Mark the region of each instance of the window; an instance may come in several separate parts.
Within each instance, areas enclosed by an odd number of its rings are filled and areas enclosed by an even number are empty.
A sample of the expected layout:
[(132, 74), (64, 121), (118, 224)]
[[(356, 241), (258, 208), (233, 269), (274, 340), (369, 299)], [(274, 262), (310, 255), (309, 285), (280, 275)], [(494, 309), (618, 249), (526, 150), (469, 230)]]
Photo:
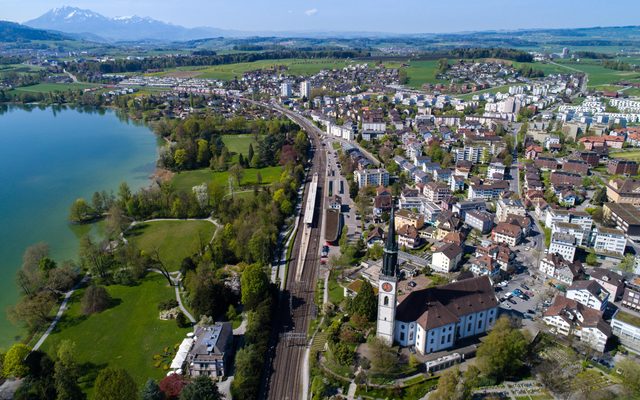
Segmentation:
[(441, 336), (441, 343), (439, 344), (443, 345), (445, 341), (445, 336), (443, 336), (445, 335)]
[(477, 330), (478, 329), (480, 329), (482, 324), (482, 320), (478, 320)]
[(404, 341), (405, 336), (403, 331), (402, 333), (401, 331), (400, 336), (400, 341)]
[(385, 296), (384, 299), (384, 305), (387, 306), (389, 305), (389, 300), (388, 296)]

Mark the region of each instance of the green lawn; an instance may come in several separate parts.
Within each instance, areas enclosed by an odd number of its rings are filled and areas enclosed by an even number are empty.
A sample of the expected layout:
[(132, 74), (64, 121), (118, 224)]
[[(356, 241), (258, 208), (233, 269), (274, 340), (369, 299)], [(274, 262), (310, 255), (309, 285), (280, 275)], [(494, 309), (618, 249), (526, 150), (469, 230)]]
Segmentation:
[(254, 135), (250, 134), (239, 134), (235, 135), (222, 135), (222, 140), (225, 145), (231, 153), (241, 154), (245, 157), (247, 157), (249, 149), (250, 144), (253, 144), (254, 151), (258, 152), (257, 151), (257, 142)]
[(612, 84), (621, 80), (628, 80), (640, 78), (640, 73), (629, 71), (618, 71), (605, 68), (597, 61), (591, 60), (586, 61), (576, 62), (560, 62), (559, 64), (569, 68), (577, 69), (588, 74), (589, 81), (588, 84), (589, 87), (595, 87)]
[(335, 305), (339, 305), (342, 301), (344, 297), (344, 291), (343, 287), (339, 285), (335, 276), (331, 276), (328, 283), (328, 293), (329, 301)]
[[(175, 297), (174, 293), (163, 277), (157, 274), (151, 274), (140, 285), (133, 287), (115, 285), (106, 287), (114, 300), (114, 305), (108, 310), (86, 317), (81, 312), (80, 301), (84, 290), (77, 291), (74, 295), (69, 309), (64, 315), (56, 329), (44, 343), (43, 349), (53, 357), (60, 341), (70, 340), (76, 343), (76, 359), (81, 365), (81, 383), (84, 390), (90, 390), (98, 370), (108, 366), (123, 368), (129, 372), (140, 388), (149, 377), (160, 379), (167, 374), (161, 365), (158, 369), (153, 366), (159, 361), (154, 359), (154, 355), (164, 353), (164, 348), (172, 352), (175, 345), (181, 342), (188, 329), (179, 329), (174, 321), (162, 321), (158, 319), (157, 303)], [(168, 354), (159, 364), (170, 364), (172, 355)]]
[(98, 85), (87, 84), (81, 83), (71, 83), (67, 84), (55, 83), (42, 83), (36, 85), (21, 87), (15, 89), (16, 91), (33, 93), (41, 93), (58, 92), (72, 90), (81, 90), (89, 88), (97, 87)]
[[(190, 190), (195, 186), (205, 183), (209, 183), (214, 182), (221, 185), (228, 186), (228, 179), (229, 175), (227, 171), (221, 172), (216, 172), (209, 169), (201, 169), (197, 170), (180, 172), (173, 176), (172, 182), (175, 188), (182, 191), (186, 190)], [(262, 177), (262, 185), (268, 185), (278, 180), (282, 171), (282, 167), (276, 166), (257, 169), (245, 169), (243, 175), (241, 183), (242, 186), (249, 186), (257, 184), (257, 174), (260, 173)]]
[(312, 75), (324, 69), (341, 68), (351, 63), (349, 60), (327, 59), (282, 59), (278, 60), (263, 60), (252, 62), (241, 63), (202, 67), (183, 67), (161, 73), (162, 76), (177, 71), (196, 71), (199, 78), (226, 80), (231, 80), (236, 77), (240, 78), (244, 73), (248, 71), (268, 68), (279, 65), (283, 65), (289, 67), (289, 73), (295, 75)]
[(199, 235), (201, 235), (203, 242), (208, 243), (211, 239), (216, 229), (214, 225), (207, 221), (188, 221), (159, 221), (140, 224), (131, 229), (127, 234), (127, 238), (145, 253), (150, 254), (158, 247), (162, 261), (166, 264), (168, 269), (174, 271), (179, 269), (182, 261), (185, 257), (190, 256), (198, 251), (200, 243)]
[(614, 158), (625, 159), (636, 161), (640, 161), (640, 150), (632, 150), (630, 151), (620, 152), (610, 153), (610, 157)]

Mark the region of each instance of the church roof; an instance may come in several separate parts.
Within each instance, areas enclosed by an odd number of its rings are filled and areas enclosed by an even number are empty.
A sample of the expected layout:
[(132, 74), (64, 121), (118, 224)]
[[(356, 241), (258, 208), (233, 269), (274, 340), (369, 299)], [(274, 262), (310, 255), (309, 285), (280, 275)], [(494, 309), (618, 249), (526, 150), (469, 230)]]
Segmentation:
[(411, 322), (416, 321), (423, 329), (428, 330), (453, 323), (457, 323), (462, 316), (490, 309), (498, 306), (498, 302), (495, 296), (494, 290), (488, 277), (483, 276), (475, 278), (462, 280), (445, 285), (415, 291), (407, 295), (399, 304), (396, 311), (396, 319), (405, 322)]

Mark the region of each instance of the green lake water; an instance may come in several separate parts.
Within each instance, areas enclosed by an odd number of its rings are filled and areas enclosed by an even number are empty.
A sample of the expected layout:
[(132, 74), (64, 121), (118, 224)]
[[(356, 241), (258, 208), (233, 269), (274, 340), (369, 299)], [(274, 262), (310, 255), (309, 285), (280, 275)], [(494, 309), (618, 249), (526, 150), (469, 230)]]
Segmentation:
[(53, 258), (59, 261), (77, 258), (78, 237), (90, 230), (88, 226), (72, 226), (67, 221), (69, 207), (76, 198), (83, 197), (90, 201), (92, 192), (105, 189), (116, 192), (120, 182), (125, 181), (134, 189), (147, 185), (157, 157), (157, 140), (149, 128), (119, 117), (113, 110), (84, 109), (0, 106), (0, 349), (6, 349), (24, 333), (7, 320), (6, 309), (18, 299), (18, 290), (15, 280), (15, 272), (20, 267), (23, 250), (36, 242), (48, 242)]

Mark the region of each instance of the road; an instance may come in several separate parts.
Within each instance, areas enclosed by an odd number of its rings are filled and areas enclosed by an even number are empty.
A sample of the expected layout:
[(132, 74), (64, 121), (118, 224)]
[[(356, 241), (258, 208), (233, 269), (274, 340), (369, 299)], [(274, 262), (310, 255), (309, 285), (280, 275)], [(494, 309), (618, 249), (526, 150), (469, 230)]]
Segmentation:
[[(308, 369), (305, 363), (305, 354), (308, 346), (307, 333), (310, 321), (315, 315), (314, 295), (320, 262), (320, 249), (322, 245), (321, 230), (324, 205), (324, 188), (326, 180), (326, 151), (321, 145), (320, 137), (321, 131), (307, 119), (277, 105), (260, 103), (262, 105), (281, 112), (300, 125), (308, 134), (315, 148), (305, 186), (305, 196), (302, 204), (307, 203), (308, 187), (313, 175), (318, 172), (318, 194), (314, 211), (315, 216), (311, 227), (308, 247), (302, 265), (297, 265), (303, 230), (299, 229), (295, 239), (288, 270), (285, 288), (281, 293), (280, 302), (277, 308), (273, 328), (272, 345), (266, 365), (268, 369), (262, 393), (262, 398), (282, 400), (294, 400), (306, 398), (308, 387)], [(295, 279), (298, 268), (303, 268), (299, 280)]]
[(514, 141), (513, 144), (513, 162), (511, 168), (510, 175), (511, 179), (510, 184), (510, 190), (519, 195), (521, 195), (520, 188), (520, 165), (518, 161), (518, 133), (522, 125), (523, 124), (517, 123), (514, 125), (513, 132)]

